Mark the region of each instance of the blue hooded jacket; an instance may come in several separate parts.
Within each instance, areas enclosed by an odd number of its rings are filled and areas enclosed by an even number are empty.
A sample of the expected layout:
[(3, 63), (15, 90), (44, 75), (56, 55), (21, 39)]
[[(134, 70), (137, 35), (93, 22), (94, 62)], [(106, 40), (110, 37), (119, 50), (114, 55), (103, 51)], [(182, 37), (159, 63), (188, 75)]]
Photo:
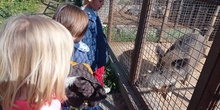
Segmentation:
[(71, 58), (71, 61), (79, 63), (86, 63), (90, 65), (91, 65), (89, 60), (87, 54), (90, 50), (88, 46), (84, 43), (81, 41), (79, 43), (75, 43), (74, 46), (74, 53)]
[(92, 69), (94, 72), (99, 68), (103, 66), (105, 66), (108, 61), (108, 46), (105, 34), (103, 32), (102, 26), (101, 22), (99, 18), (94, 10), (87, 8), (82, 9), (88, 14), (89, 20), (88, 28), (82, 41), (86, 44), (87, 44), (90, 50), (88, 53), (88, 58), (90, 62), (91, 65), (90, 65)]

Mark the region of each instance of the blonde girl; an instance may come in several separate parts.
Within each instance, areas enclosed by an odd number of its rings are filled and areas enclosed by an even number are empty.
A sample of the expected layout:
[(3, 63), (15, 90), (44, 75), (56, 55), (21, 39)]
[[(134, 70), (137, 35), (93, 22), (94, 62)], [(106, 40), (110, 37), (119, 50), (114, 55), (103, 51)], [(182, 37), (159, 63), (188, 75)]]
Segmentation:
[(69, 72), (70, 64), (70, 59), (72, 54), (73, 48), (73, 42), (72, 37), (68, 30), (60, 24), (53, 20), (45, 18), (40, 16), (34, 15), (27, 16), (23, 15), (20, 15), (9, 20), (3, 28), (0, 34), (0, 96), (2, 101), (1, 104), (4, 110), (28, 110), (32, 109), (37, 110), (41, 109), (48, 110), (60, 110), (61, 108), (60, 102), (66, 99), (64, 82)]

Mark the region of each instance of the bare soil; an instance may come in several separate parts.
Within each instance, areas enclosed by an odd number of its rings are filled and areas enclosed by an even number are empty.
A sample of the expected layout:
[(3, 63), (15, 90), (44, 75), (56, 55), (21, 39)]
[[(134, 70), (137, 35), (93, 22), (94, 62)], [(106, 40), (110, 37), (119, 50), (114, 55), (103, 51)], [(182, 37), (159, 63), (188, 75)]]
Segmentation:
[[(207, 58), (203, 58), (200, 62), (195, 68), (195, 69), (193, 73), (190, 77), (186, 85), (181, 83), (180, 81), (176, 84), (172, 94), (171, 94), (165, 98), (164, 99), (163, 95), (154, 91), (150, 88), (144, 86), (144, 83), (143, 85), (139, 87), (139, 91), (142, 95), (142, 97), (149, 106), (150, 108), (155, 109), (168, 109), (183, 110), (187, 109), (187, 107), (192, 96), (195, 87), (206, 59)], [(172, 43), (165, 43), (161, 44), (149, 42), (146, 42), (142, 48), (145, 50), (141, 53), (142, 58), (143, 58), (140, 71), (140, 76), (138, 77), (144, 77), (148, 72), (148, 70), (152, 69), (155, 64), (157, 60), (155, 52), (155, 46), (158, 45), (163, 45), (164, 49), (165, 50), (169, 48), (171, 44)], [(131, 57), (134, 46), (134, 42), (112, 42), (111, 41), (110, 46), (114, 53), (116, 57), (125, 69), (129, 71), (130, 69), (131, 61)], [(207, 44), (209, 47), (206, 54), (209, 52), (209, 49), (211, 45), (211, 41)]]

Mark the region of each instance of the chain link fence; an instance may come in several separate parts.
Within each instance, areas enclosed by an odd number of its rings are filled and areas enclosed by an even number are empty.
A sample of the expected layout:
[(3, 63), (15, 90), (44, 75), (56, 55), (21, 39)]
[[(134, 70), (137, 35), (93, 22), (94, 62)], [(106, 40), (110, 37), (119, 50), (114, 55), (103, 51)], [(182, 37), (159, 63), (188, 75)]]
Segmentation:
[[(152, 109), (187, 109), (194, 92), (195, 88), (204, 66), (208, 54), (218, 29), (220, 17), (218, 5), (208, 4), (207, 3), (194, 0), (147, 0), (146, 1), (140, 0), (111, 0), (109, 1), (105, 1), (107, 6), (104, 6), (98, 14), (103, 22), (105, 33), (108, 35), (109, 45), (114, 54), (126, 73), (126, 79), (136, 87), (147, 106)], [(218, 102), (215, 109), (219, 110), (219, 104)]]

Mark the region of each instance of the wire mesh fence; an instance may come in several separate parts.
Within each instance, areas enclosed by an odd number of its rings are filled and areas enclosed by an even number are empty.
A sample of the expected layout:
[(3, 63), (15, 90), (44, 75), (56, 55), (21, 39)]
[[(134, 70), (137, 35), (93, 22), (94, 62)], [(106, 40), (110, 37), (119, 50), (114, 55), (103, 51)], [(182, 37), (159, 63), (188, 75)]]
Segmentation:
[(215, 110), (220, 110), (220, 102), (219, 100), (216, 106)]
[[(213, 5), (198, 1), (192, 0), (147, 0), (147, 2), (142, 0), (114, 0), (113, 8), (109, 7), (108, 13), (112, 11), (112, 15), (106, 16), (102, 23), (110, 27), (108, 24), (112, 19), (112, 27), (110, 39), (109, 46), (110, 44), (111, 49), (127, 74), (127, 79), (134, 74), (135, 85), (138, 89), (143, 99), (151, 109), (187, 109), (204, 65), (207, 56), (218, 27), (219, 25), (219, 6)], [(140, 25), (144, 26), (143, 33), (139, 34)], [(145, 18), (141, 18), (144, 11), (147, 11)], [(136, 58), (137, 67), (132, 66)], [(139, 37), (143, 37), (143, 39), (138, 42)], [(137, 68), (133, 74), (132, 68)], [(136, 44), (140, 46), (140, 48), (135, 48)], [(134, 51), (140, 54), (133, 54)], [(140, 51), (135, 51), (134, 49), (138, 49)], [(100, 15), (104, 14), (104, 10)], [(218, 105), (215, 109), (219, 109)], [(143, 5), (148, 7), (142, 7)], [(143, 20), (145, 22), (139, 22)], [(107, 34), (107, 27), (106, 32)]]
[[(114, 50), (115, 53), (118, 59), (122, 62), (123, 66), (127, 69), (125, 69), (129, 74), (129, 70), (131, 62), (131, 56), (135, 41), (135, 39), (137, 32), (138, 21), (140, 13), (141, 5), (140, 6), (141, 2), (140, 1), (136, 1), (118, 0), (114, 0), (113, 4), (114, 8), (110, 9), (112, 12), (112, 22), (111, 41), (113, 42), (110, 42), (111, 49)], [(98, 14), (100, 15), (98, 16), (104, 16), (107, 14), (105, 13), (109, 13), (109, 10), (105, 8), (102, 8)], [(109, 20), (109, 16), (108, 16), (103, 19), (103, 26), (108, 25)], [(103, 29), (107, 34), (107, 27)], [(109, 2), (110, 1), (105, 1), (105, 4), (108, 4)]]

